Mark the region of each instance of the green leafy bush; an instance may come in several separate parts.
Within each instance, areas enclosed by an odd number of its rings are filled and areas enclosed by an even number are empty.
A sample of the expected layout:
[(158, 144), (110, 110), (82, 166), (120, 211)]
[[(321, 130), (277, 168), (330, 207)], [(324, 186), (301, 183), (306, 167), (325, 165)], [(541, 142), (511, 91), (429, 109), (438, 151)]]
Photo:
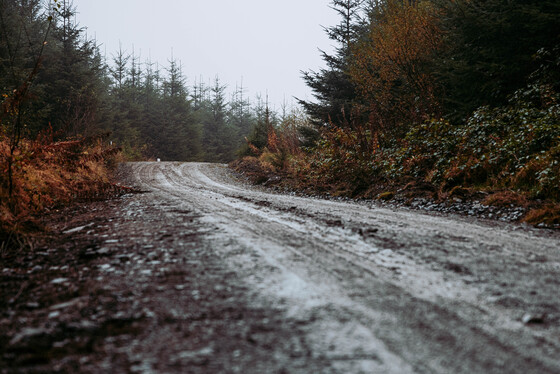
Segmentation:
[(508, 189), (515, 190), (534, 198), (560, 199), (560, 97), (545, 85), (532, 85), (513, 94), (506, 106), (495, 108), (484, 106), (475, 111), (464, 124), (456, 125), (444, 119), (431, 119), (412, 127), (403, 139), (399, 139), (378, 133), (373, 133), (358, 126), (341, 128), (334, 127), (326, 131), (311, 152), (305, 153), (309, 163), (309, 172), (301, 176), (318, 184), (334, 184), (353, 193), (376, 183), (405, 183), (411, 179), (430, 183), (445, 191), (459, 186), (477, 189), (492, 190)]
[(412, 128), (403, 141), (392, 166), (394, 175), (405, 174), (447, 187), (452, 187), (460, 184), (483, 187), (517, 189), (529, 192), (531, 196), (558, 199), (560, 140), (560, 106), (559, 95), (551, 91), (549, 87), (535, 85), (516, 92), (511, 98), (507, 106), (496, 108), (482, 107), (475, 111), (464, 125), (454, 126), (444, 120), (431, 120)]

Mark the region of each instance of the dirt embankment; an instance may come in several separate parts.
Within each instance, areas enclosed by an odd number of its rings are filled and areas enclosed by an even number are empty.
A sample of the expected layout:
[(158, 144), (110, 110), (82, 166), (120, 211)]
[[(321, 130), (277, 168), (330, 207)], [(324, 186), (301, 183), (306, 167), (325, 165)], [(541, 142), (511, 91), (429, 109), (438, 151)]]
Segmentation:
[(254, 157), (246, 157), (234, 161), (230, 165), (240, 178), (248, 180), (253, 184), (262, 186), (281, 193), (296, 193), (301, 196), (334, 199), (341, 201), (350, 201), (358, 199), (375, 200), (381, 205), (390, 208), (407, 208), (426, 212), (455, 213), (472, 217), (508, 222), (525, 223), (539, 228), (560, 229), (560, 205), (551, 200), (531, 199), (525, 194), (511, 190), (480, 189), (471, 187), (448, 186), (445, 190), (433, 184), (409, 178), (400, 181), (382, 182), (366, 186), (343, 180), (333, 183), (326, 183), (319, 178), (311, 179), (273, 167)]
[(139, 163), (127, 165), (122, 173), (127, 182), (145, 191), (107, 202), (98, 202), (49, 216), (53, 237), (41, 239), (32, 251), (2, 254), (0, 270), (0, 373), (47, 372), (136, 373), (167, 372), (406, 373), (556, 373), (560, 371), (560, 302), (557, 291), (560, 284), (560, 236), (555, 232), (434, 212), (424, 214), (405, 209), (388, 209), (372, 203), (351, 203), (306, 198), (269, 192), (241, 184), (224, 166), (203, 164)]

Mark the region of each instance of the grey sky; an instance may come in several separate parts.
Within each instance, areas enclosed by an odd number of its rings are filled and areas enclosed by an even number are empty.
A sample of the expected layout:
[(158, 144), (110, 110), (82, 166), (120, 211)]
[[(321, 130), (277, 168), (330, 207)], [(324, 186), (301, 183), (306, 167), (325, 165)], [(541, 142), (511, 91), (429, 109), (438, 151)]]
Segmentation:
[(89, 36), (95, 36), (109, 57), (119, 49), (119, 40), (126, 51), (131, 52), (133, 45), (136, 53), (144, 60), (150, 57), (155, 62), (166, 65), (172, 53), (177, 60), (181, 60), (189, 85), (202, 74), (206, 82), (218, 74), (223, 82), (234, 88), (243, 79), (243, 86), (248, 88), (248, 94), (253, 98), (258, 93), (268, 92), (270, 102), (277, 106), (285, 99), (291, 104), (292, 96), (311, 98), (310, 92), (301, 78), (300, 70), (316, 70), (323, 66), (318, 48), (331, 51), (331, 44), (321, 26), (328, 26), (338, 23), (337, 15), (329, 6), (330, 0), (112, 0), (73, 0), (79, 13), (77, 19), (82, 27), (87, 27)]

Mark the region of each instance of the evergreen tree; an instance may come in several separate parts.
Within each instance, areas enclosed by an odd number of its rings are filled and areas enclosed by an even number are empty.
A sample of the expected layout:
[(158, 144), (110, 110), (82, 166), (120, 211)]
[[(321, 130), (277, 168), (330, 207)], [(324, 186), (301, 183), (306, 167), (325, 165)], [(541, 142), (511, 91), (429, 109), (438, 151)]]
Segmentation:
[(12, 90), (22, 83), (28, 76), (34, 64), (33, 58), (36, 57), (48, 27), (48, 22), (40, 13), (41, 8), (39, 0), (32, 0), (21, 3), (13, 1), (4, 0), (0, 0), (0, 85), (3, 94)]
[(194, 110), (197, 111), (203, 108), (204, 104), (208, 101), (208, 89), (205, 85), (201, 76), (197, 83), (196, 79), (192, 88), (193, 92), (192, 96), (193, 106)]
[(140, 129), (144, 148), (143, 151), (145, 156), (152, 158), (157, 157), (158, 153), (155, 147), (155, 143), (154, 139), (157, 139), (160, 132), (161, 120), (161, 116), (163, 112), (161, 89), (160, 85), (161, 73), (158, 64), (153, 63), (149, 59), (145, 65), (145, 70), (144, 79), (142, 85), (140, 103), (143, 109), (142, 114), (142, 120)]
[[(1, 1), (0, 7), (2, 30), (0, 40), (0, 71), (2, 75), (0, 82), (5, 90), (9, 81), (11, 86), (27, 78), (38, 61), (38, 69), (30, 92), (33, 99), (28, 104), (25, 117), (27, 135), (32, 136), (51, 126), (59, 137), (82, 134), (87, 135), (96, 131), (101, 104), (101, 98), (106, 90), (105, 68), (94, 41), (84, 39), (82, 30), (73, 21), (75, 9), (70, 1), (59, 1), (60, 7), (59, 11), (45, 10), (39, 0), (20, 1)], [(42, 56), (38, 59), (39, 51), (43, 51)], [(7, 66), (11, 66), (8, 71), (4, 71)]]
[(118, 51), (113, 57), (110, 71), (112, 80), (110, 111), (111, 115), (110, 126), (110, 130), (112, 134), (112, 139), (123, 147), (126, 155), (131, 158), (139, 157), (135, 150), (143, 143), (139, 130), (137, 120), (141, 116), (140, 111), (141, 106), (134, 100), (133, 93), (136, 88), (131, 87), (132, 78), (130, 72), (128, 64), (132, 57), (120, 46)]
[(180, 64), (178, 64), (176, 60), (172, 59), (168, 69), (168, 77), (163, 81), (162, 120), (160, 134), (153, 142), (157, 142), (157, 150), (162, 153), (161, 159), (189, 161), (193, 161), (200, 160), (202, 155), (201, 141), (202, 131), (201, 127), (196, 122), (193, 113), (191, 103), (188, 98), (188, 93), (185, 85), (185, 81)]
[(245, 89), (242, 82), (239, 86), (236, 86), (236, 89), (233, 93), (229, 105), (228, 118), (228, 122), (235, 131), (234, 137), (236, 140), (234, 148), (237, 149), (245, 144), (244, 138), (249, 135), (255, 123), (251, 108), (251, 103), (245, 92)]
[(206, 101), (205, 110), (203, 116), (203, 146), (205, 153), (205, 161), (212, 162), (231, 162), (235, 157), (235, 150), (241, 145), (237, 139), (239, 130), (236, 125), (232, 120), (231, 113), (231, 107), (228, 112), (228, 108), (232, 105), (226, 101), (226, 95), (225, 91), (227, 87), (221, 83), (218, 77), (216, 77), (214, 84), (210, 90), (210, 97)]
[(313, 123), (318, 127), (331, 124), (342, 125), (351, 114), (353, 101), (356, 97), (356, 89), (348, 74), (353, 43), (360, 38), (362, 27), (360, 16), (363, 9), (363, 0), (332, 0), (332, 8), (341, 16), (341, 22), (335, 26), (325, 28), (328, 37), (338, 45), (332, 55), (322, 51), (322, 57), (328, 67), (317, 72), (311, 71), (303, 72), (303, 79), (313, 91), (316, 102), (298, 100), (312, 119)]
[(268, 96), (264, 102), (260, 96), (257, 97), (257, 103), (254, 109), (256, 122), (252, 132), (248, 138), (250, 143), (259, 149), (267, 147), (269, 130), (277, 124), (276, 114), (270, 110), (268, 99)]
[[(169, 160), (201, 160), (204, 156), (207, 161), (226, 162), (233, 159), (235, 150), (242, 144), (242, 139), (253, 128), (254, 116), (242, 87), (236, 91), (230, 102), (226, 99), (225, 87), (218, 80), (212, 88), (205, 87), (201, 80), (194, 88), (190, 97), (180, 65), (172, 58), (166, 72), (161, 73), (157, 64), (140, 62), (140, 57), (133, 53), (129, 55), (121, 46), (108, 64), (101, 56), (96, 42), (85, 38), (83, 29), (74, 22), (76, 11), (71, 0), (58, 0), (59, 8), (57, 12), (45, 8), (41, 0), (16, 1), (0, 0), (0, 88), (4, 98), (8, 98), (25, 83), (28, 88), (26, 105), (18, 106), (18, 128), (27, 130), (22, 134), (32, 137), (52, 125), (57, 139), (73, 136), (86, 136), (108, 131), (112, 133), (111, 140), (124, 148), (126, 156), (133, 158), (158, 157)], [(12, 123), (5, 118), (1, 118), (2, 131), (7, 133)], [(34, 78), (31, 85), (30, 76)], [(202, 148), (204, 143), (206, 154)]]
[[(17, 119), (18, 124), (14, 123), (8, 118), (4, 117), (5, 113), (1, 113), (4, 127), (9, 125), (21, 135), (27, 135), (22, 132), (33, 133), (38, 127), (37, 123), (46, 116), (44, 111), (38, 112), (32, 107), (31, 97), (42, 96), (43, 92), (38, 81), (38, 73), (44, 58), (44, 43), (51, 29), (51, 23), (40, 12), (40, 1), (34, 0), (23, 2), (0, 0), (0, 91), (2, 101), (11, 101), (14, 105), (17, 101), (17, 108), (11, 108), (18, 114), (12, 113)], [(25, 122), (26, 128), (22, 129)], [(37, 57), (42, 54), (41, 59)]]
[(111, 77), (113, 78), (115, 92), (122, 96), (124, 93), (123, 89), (126, 82), (127, 73), (128, 65), (128, 61), (130, 60), (131, 56), (127, 54), (122, 48), (122, 44), (119, 44), (119, 49), (116, 55), (113, 56), (113, 61), (112, 68), (110, 68)]
[(75, 8), (70, 0), (65, 0), (57, 17), (46, 52), (42, 71), (37, 82), (46, 90), (40, 95), (44, 101), (36, 100), (37, 113), (47, 108), (48, 112), (38, 130), (45, 128), (50, 125), (63, 137), (70, 135), (85, 135), (95, 131), (96, 116), (100, 103), (100, 97), (107, 88), (104, 81), (105, 69), (96, 44), (91, 40), (85, 40), (83, 36), (83, 30), (74, 22)]
[(454, 118), (463, 119), (480, 105), (500, 105), (505, 103), (509, 95), (526, 84), (527, 77), (539, 67), (534, 57), (540, 48), (550, 52), (560, 45), (560, 3), (556, 0), (462, 0), (457, 1), (445, 0), (433, 0), (442, 9), (444, 26), (447, 34), (447, 50), (440, 58), (436, 71), (446, 90), (445, 98), (448, 112)]

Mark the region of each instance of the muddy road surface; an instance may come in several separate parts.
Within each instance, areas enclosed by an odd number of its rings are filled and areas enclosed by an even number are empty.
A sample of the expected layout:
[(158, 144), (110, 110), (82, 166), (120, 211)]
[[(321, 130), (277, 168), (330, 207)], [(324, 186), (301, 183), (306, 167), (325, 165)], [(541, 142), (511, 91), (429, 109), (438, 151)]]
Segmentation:
[[(21, 305), (21, 301), (12, 302), (14, 312), (4, 315), (4, 372), (54, 371), (171, 373), (560, 373), (560, 233), (464, 217), (382, 208), (370, 202), (343, 202), (272, 193), (244, 184), (223, 165), (188, 163), (134, 163), (123, 166), (123, 179), (145, 193), (129, 195), (110, 203), (96, 203), (56, 224), (71, 244), (63, 253), (80, 252), (78, 264), (64, 274), (52, 273), (47, 283), (76, 289), (70, 294), (61, 293), (60, 300)], [(47, 357), (22, 355), (37, 344), (49, 353)], [(15, 269), (4, 269), (4, 274), (13, 274)]]

